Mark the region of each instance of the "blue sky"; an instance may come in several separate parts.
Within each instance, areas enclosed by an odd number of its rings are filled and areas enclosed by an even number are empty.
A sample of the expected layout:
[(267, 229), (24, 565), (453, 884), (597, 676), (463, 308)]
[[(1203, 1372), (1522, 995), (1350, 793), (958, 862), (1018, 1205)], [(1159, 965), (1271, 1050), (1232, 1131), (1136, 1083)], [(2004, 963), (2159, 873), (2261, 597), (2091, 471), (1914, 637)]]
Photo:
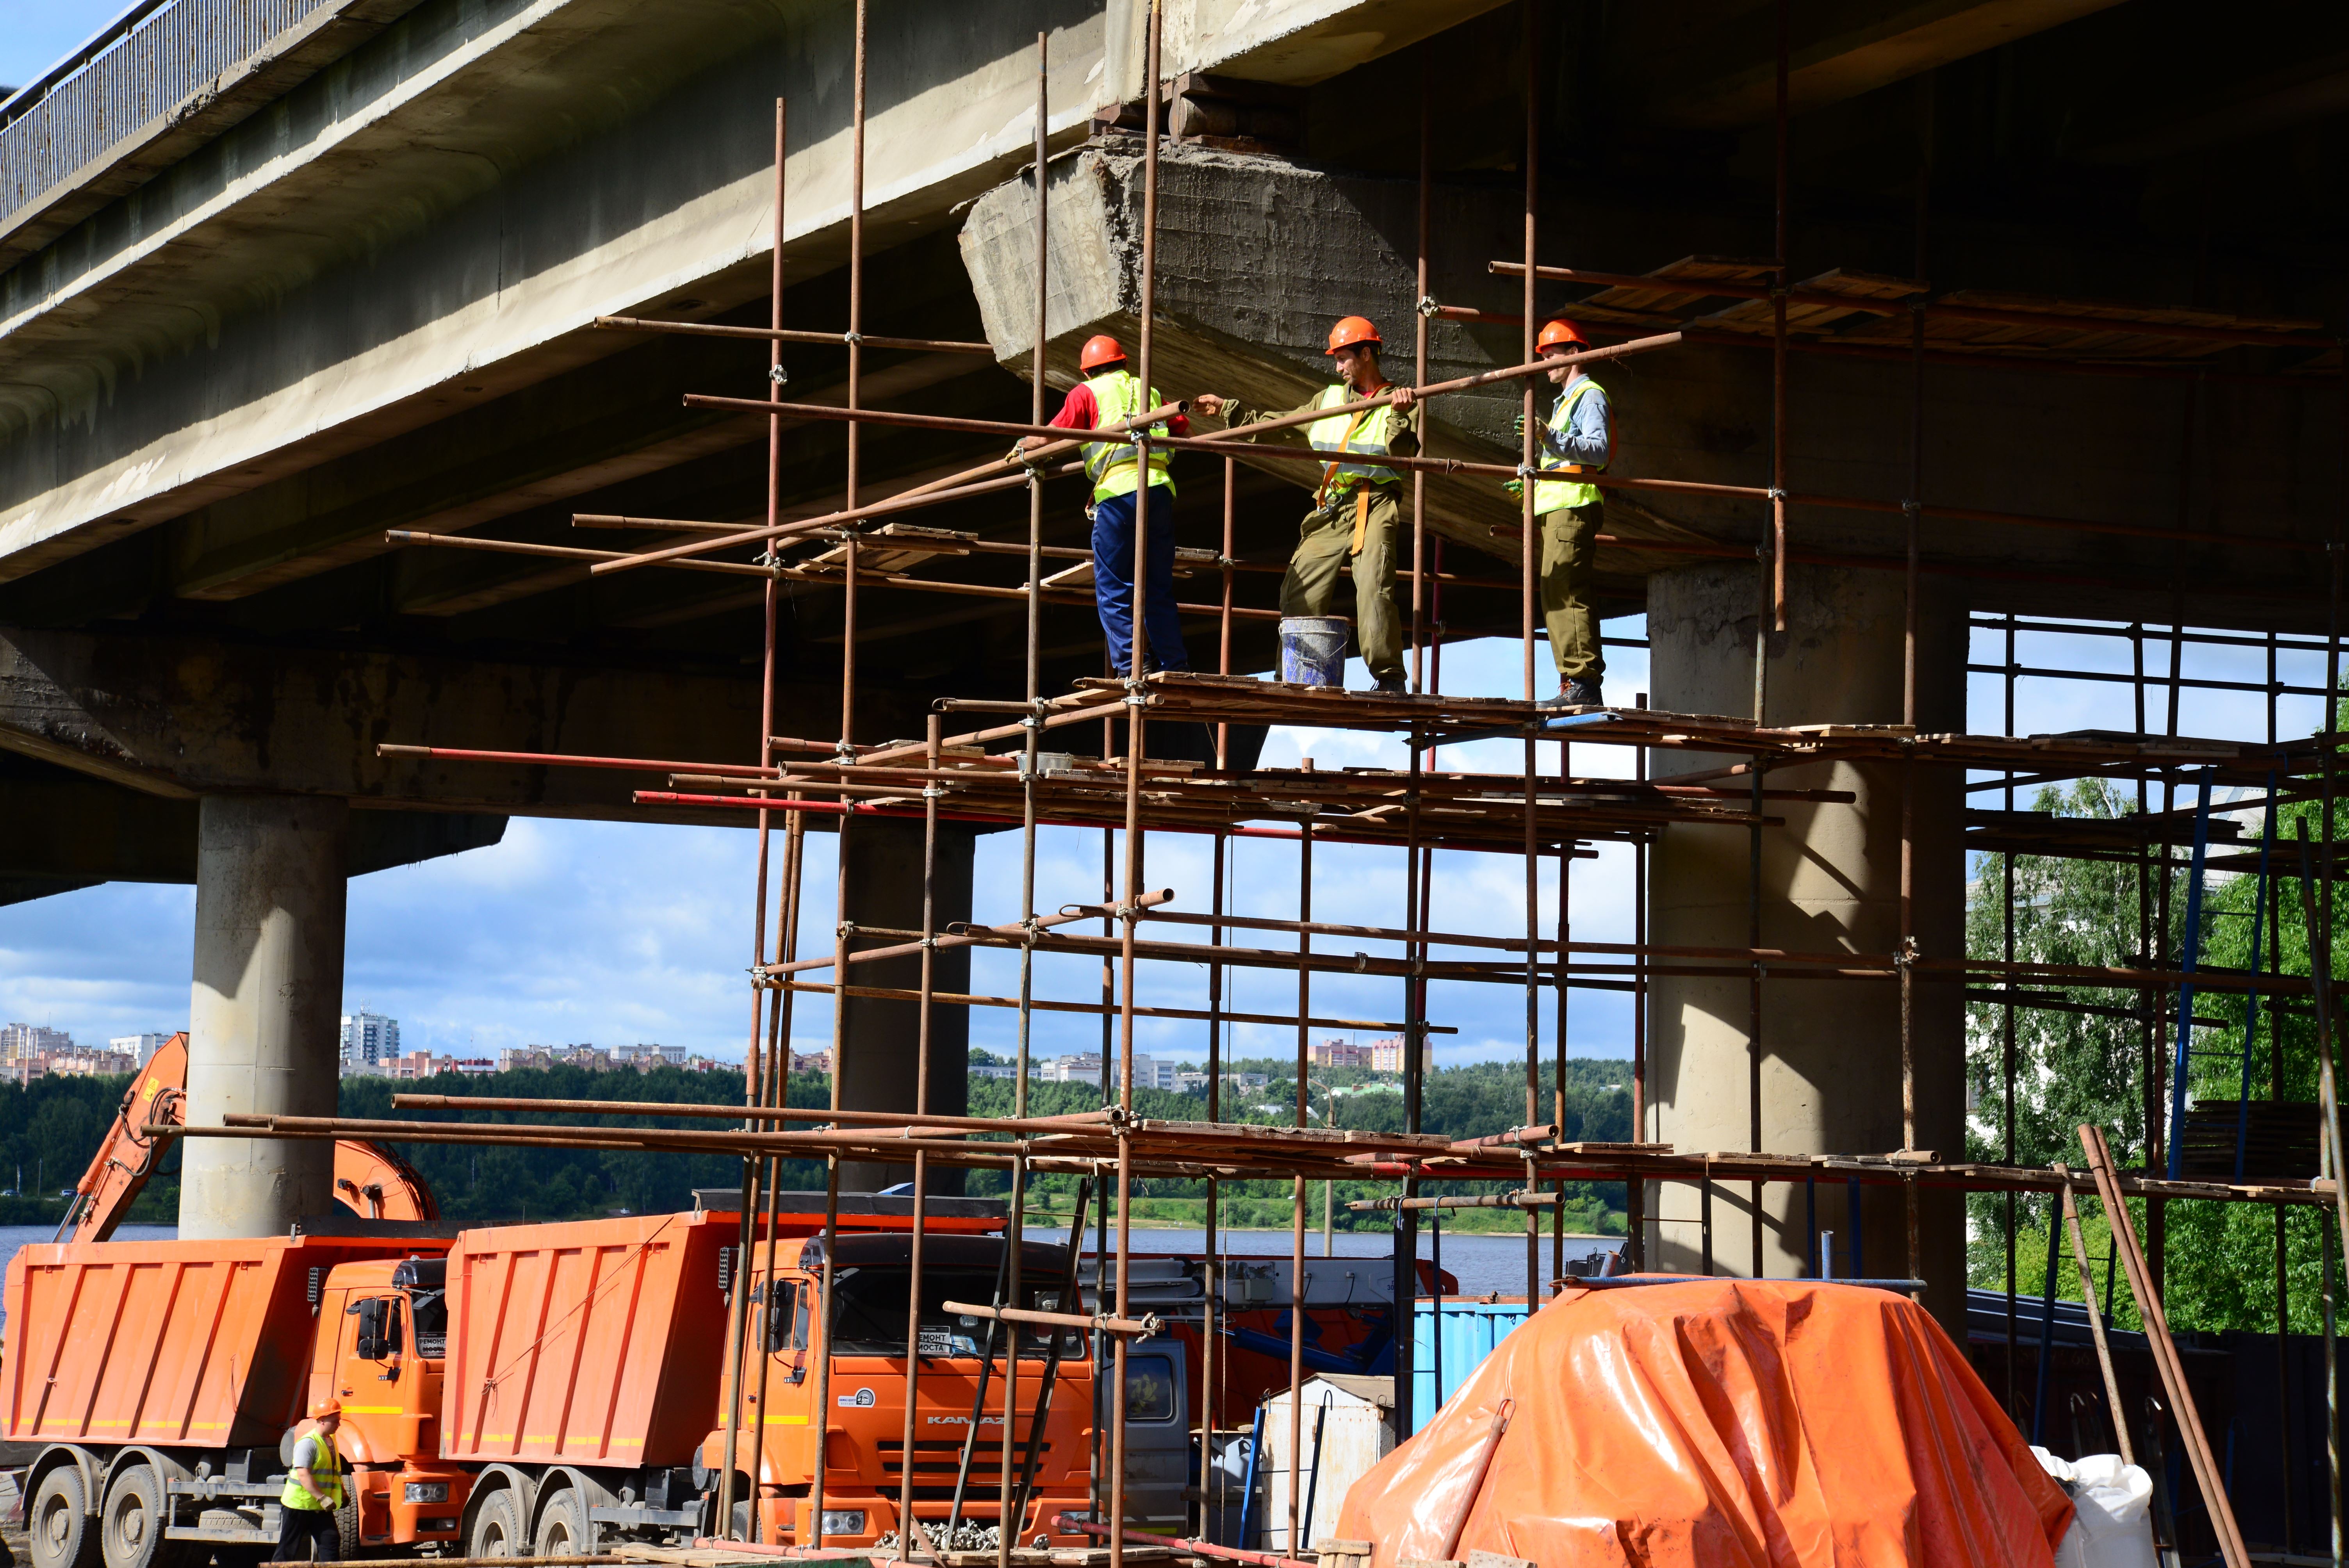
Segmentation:
[[(407, 1043), (464, 1055), (534, 1042), (667, 1043), (739, 1058), (744, 1037), (752, 838), (747, 831), (515, 819), (499, 847), (356, 879), (350, 885), (346, 1001), (398, 1016)], [(53, 1024), (86, 1039), (184, 1024), (189, 989), (192, 889), (118, 884), (0, 910), (0, 1017)], [(1502, 934), (1522, 929), (1520, 873), (1506, 856), (1440, 856), (1433, 894), (1437, 929)], [(1399, 924), (1404, 894), (1398, 851), (1327, 846), (1316, 853), (1316, 917), (1361, 923)], [(1431, 1015), (1460, 1031), (1437, 1041), (1440, 1062), (1513, 1056), (1522, 1048), (1519, 992), (1455, 984), (1434, 991)], [(2126, 686), (2027, 678), (2019, 687), (2018, 733), (2131, 727)], [(1627, 941), (1630, 934), (1630, 851), (1610, 846), (1572, 871), (1572, 927), (1578, 937)], [(1050, 830), (1040, 839), (1040, 902), (1047, 908), (1099, 895), (1100, 834)], [(1267, 765), (1401, 765), (1401, 746), (1387, 736), (1281, 730), (1268, 744)], [(1296, 850), (1256, 842), (1236, 858), (1231, 906), (1240, 913), (1294, 914)], [(1206, 841), (1169, 833), (1152, 840), (1150, 882), (1175, 887), (1179, 909), (1207, 908), (1210, 879)], [(1628, 1055), (1629, 1005), (1612, 995), (1575, 993), (1568, 1034), (1575, 1055)], [(1513, 695), (1517, 683), (1515, 644), (1483, 643), (1446, 650), (1445, 689)], [(2189, 693), (2180, 723), (2187, 734), (2263, 738), (2264, 706), (2247, 694)], [(1400, 1018), (1397, 982), (1327, 975), (1314, 981), (1314, 1012), (1378, 1021)], [(1000, 832), (980, 841), (978, 919), (1017, 919), (1019, 835)], [(2126, 670), (2124, 641), (2025, 635), (2017, 651), (2023, 664), (2080, 670)], [(1230, 1007), (1271, 1013), (1293, 1007), (1294, 978), (1262, 970), (1231, 977)], [(1145, 965), (1143, 1001), (1202, 1006), (1205, 966)], [(805, 930), (830, 930), (831, 838), (812, 834)], [(1204, 1024), (1143, 1021), (1139, 1048), (1172, 1057), (1204, 1055)], [(2258, 649), (2194, 651), (2188, 674), (2257, 681), (2266, 675)], [(1093, 965), (1062, 959), (1040, 965), (1039, 995), (1082, 998), (1097, 993)], [(1092, 1018), (1039, 1016), (1038, 1054), (1087, 1049), (1099, 1037)], [(1609, 698), (1623, 703), (1647, 686), (1644, 651), (1610, 649)], [(1447, 748), (1444, 766), (1505, 771), (1518, 767), (1514, 742)], [(1971, 677), (1971, 729), (2003, 727), (1998, 677)], [(984, 953), (975, 961), (974, 991), (1002, 995), (1017, 986), (1010, 956)], [(830, 1013), (821, 998), (801, 998), (792, 1033), (806, 1049), (828, 1040)], [(1241, 1027), (1233, 1048), (1250, 1055), (1293, 1050), (1290, 1029)], [(1009, 1050), (1012, 1014), (974, 1009), (973, 1043)], [(1630, 752), (1583, 745), (1573, 759), (1578, 773), (1628, 771)], [(2319, 717), (2314, 698), (2282, 704), (2282, 734), (2305, 733)], [(2291, 684), (2321, 685), (2320, 658), (2287, 655), (2280, 673)], [(2003, 656), (1996, 634), (1976, 632), (1976, 663)], [(1544, 874), (1544, 928), (1555, 918), (1555, 878)], [(1609, 624), (1610, 635), (1639, 635), (1637, 619)]]
[(16, 87), (24, 85), (97, 32), (128, 7), (121, 0), (0, 0), (0, 85)]

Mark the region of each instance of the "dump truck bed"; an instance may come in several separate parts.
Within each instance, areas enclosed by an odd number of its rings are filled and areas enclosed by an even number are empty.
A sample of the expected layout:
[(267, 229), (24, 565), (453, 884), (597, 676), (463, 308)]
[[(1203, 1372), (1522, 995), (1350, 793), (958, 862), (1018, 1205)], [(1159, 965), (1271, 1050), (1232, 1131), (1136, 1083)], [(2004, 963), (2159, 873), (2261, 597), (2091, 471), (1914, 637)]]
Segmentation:
[(6, 1346), (0, 1367), (5, 1439), (213, 1448), (276, 1445), (285, 1429), (301, 1417), (319, 1290), (329, 1271), (343, 1263), (438, 1253), (443, 1243), (326, 1237), (35, 1243), (17, 1251), (5, 1278)]
[(733, 1214), (678, 1213), (467, 1231), (450, 1253), (448, 1353), (442, 1393), (442, 1458), (463, 1463), (521, 1460), (609, 1466), (687, 1465), (714, 1424), (727, 1334), (720, 1254), (740, 1234)]

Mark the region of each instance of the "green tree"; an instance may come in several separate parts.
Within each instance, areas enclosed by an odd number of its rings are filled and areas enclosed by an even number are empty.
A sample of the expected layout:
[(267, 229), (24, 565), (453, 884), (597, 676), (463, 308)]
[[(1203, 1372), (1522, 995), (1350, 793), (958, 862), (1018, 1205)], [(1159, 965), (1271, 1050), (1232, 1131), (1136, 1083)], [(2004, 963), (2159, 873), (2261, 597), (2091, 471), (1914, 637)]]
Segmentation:
[[(2148, 1047), (2158, 1085), (2166, 1085), (2177, 1046), (2174, 1005), (2165, 999), (2160, 1029), (2150, 1029), (2137, 992), (2047, 985), (2018, 982), (2029, 1001), (2014, 1009), (2014, 1157), (2020, 1164), (2083, 1163), (2075, 1128), (2084, 1121), (2103, 1126), (2125, 1166), (2146, 1163), (2146, 1095)], [(2226, 1202), (2177, 1200), (2166, 1204), (2165, 1309), (2178, 1328), (2274, 1330), (2276, 1260), (2282, 1244), (2291, 1325), (2296, 1333), (2319, 1330), (2323, 1211)], [(2165, 906), (2158, 868), (2143, 882), (2136, 861), (2013, 856), (2014, 956), (2031, 962), (2130, 966), (2145, 956), (2147, 924)], [(2318, 1068), (2313, 1016), (2305, 1000), (2261, 998), (2247, 1053), (2243, 992), (2203, 989), (2196, 995), (2189, 1100), (2235, 1106), (2250, 1066), (2250, 1097), (2314, 1103)], [(2257, 924), (2261, 970), (2309, 975), (2306, 916), (2297, 877), (2296, 825), (2321, 836), (2321, 807), (2306, 801), (2280, 808), (2264, 902), (2256, 874), (2208, 874), (2197, 936), (2199, 968), (2247, 970)], [(2006, 1007), (1978, 994), (1968, 1005), (1969, 1158), (2003, 1159)], [(1973, 958), (2001, 958), (2006, 943), (2008, 856), (1985, 855), (1968, 893), (1968, 948)], [(2006, 1277), (2006, 1196), (1970, 1194), (1970, 1282), (2002, 1290)], [(2136, 813), (2132, 789), (2094, 779), (2037, 795), (2032, 809), (2048, 814), (2119, 821)], [(2051, 1200), (2033, 1194), (2015, 1202), (2017, 1288), (2035, 1296), (2044, 1284)], [(2187, 940), (2188, 874), (2170, 873), (2167, 954), (2174, 963)], [(2091, 1201), (2081, 1205), (2100, 1290), (2108, 1237)], [(2080, 1284), (2067, 1242), (2061, 1246), (2057, 1291), (2075, 1300)], [(2349, 945), (2349, 899), (2335, 900), (2333, 946)], [(2127, 1327), (2137, 1320), (2125, 1282), (2114, 1294), (2117, 1318)], [(2243, 816), (2239, 845), (2256, 851), (2262, 824)], [(2179, 793), (2180, 811), (2189, 821), (2197, 799), (2191, 788)], [(2145, 1204), (2132, 1202), (2141, 1240), (2148, 1232)]]

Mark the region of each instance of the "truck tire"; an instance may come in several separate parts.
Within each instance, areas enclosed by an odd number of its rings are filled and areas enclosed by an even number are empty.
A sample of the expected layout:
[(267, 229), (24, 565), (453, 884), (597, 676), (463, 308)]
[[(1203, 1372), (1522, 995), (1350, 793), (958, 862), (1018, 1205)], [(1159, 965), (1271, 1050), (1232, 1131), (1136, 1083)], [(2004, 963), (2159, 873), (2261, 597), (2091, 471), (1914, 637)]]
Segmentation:
[(88, 1510), (80, 1469), (68, 1461), (51, 1470), (39, 1483), (27, 1513), (28, 1546), (34, 1568), (97, 1568), (98, 1532)]
[(481, 1498), (475, 1506), (466, 1554), (474, 1558), (527, 1557), (532, 1555), (517, 1497), (510, 1488), (501, 1488)]
[(99, 1553), (103, 1568), (178, 1568), (186, 1554), (181, 1542), (167, 1541), (164, 1488), (160, 1478), (150, 1464), (137, 1461), (119, 1470), (109, 1485), (99, 1516)]
[(535, 1537), (535, 1554), (541, 1557), (595, 1554), (595, 1529), (588, 1514), (588, 1503), (585, 1494), (574, 1486), (557, 1490), (543, 1504)]
[(355, 1498), (336, 1513), (339, 1557), (344, 1562), (355, 1561), (364, 1555), (359, 1550), (359, 1532), (358, 1505)]

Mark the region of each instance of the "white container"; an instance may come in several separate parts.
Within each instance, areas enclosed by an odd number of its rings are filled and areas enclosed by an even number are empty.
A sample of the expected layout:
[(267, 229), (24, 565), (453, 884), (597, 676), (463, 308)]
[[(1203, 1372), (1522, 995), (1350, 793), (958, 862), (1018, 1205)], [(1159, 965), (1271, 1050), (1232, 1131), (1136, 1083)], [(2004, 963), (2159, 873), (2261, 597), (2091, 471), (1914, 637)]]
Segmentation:
[(2148, 1473), (2112, 1454), (2094, 1455), (2068, 1462), (2035, 1446), (2033, 1450), (2049, 1474), (2066, 1485), (2075, 1505), (2075, 1516), (2054, 1555), (2057, 1568), (2158, 1568), (2158, 1558), (2151, 1530), (2150, 1509), (2152, 1485)]
[[(1264, 1403), (1263, 1447), (1258, 1459), (1258, 1475), (1264, 1491), (1257, 1507), (1254, 1549), (1285, 1554), (1337, 1535), (1338, 1522), (1349, 1490), (1394, 1448), (1392, 1378), (1316, 1374), (1306, 1378), (1299, 1391), (1302, 1408), (1299, 1444), (1299, 1476), (1292, 1478), (1288, 1471), (1292, 1410), (1287, 1389)], [(1288, 1517), (1291, 1479), (1296, 1480), (1301, 1542), (1290, 1542)]]

